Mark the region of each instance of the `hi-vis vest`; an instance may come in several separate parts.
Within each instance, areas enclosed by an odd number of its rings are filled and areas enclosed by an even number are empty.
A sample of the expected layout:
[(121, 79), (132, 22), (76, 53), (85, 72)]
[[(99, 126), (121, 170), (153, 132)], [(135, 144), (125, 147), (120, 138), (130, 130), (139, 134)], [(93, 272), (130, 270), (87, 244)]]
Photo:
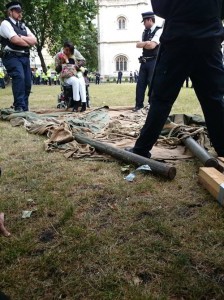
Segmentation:
[(4, 78), (5, 76), (3, 71), (1, 69), (0, 71), (0, 79)]

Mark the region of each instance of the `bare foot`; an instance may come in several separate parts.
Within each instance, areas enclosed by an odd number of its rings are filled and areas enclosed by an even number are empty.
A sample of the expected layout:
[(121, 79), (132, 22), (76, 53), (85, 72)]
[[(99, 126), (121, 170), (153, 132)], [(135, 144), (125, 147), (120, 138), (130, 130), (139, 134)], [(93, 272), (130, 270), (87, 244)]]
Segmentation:
[(4, 225), (4, 213), (1, 212), (0, 215), (0, 234), (1, 234), (6, 237), (9, 237), (11, 235), (10, 232), (8, 232)]

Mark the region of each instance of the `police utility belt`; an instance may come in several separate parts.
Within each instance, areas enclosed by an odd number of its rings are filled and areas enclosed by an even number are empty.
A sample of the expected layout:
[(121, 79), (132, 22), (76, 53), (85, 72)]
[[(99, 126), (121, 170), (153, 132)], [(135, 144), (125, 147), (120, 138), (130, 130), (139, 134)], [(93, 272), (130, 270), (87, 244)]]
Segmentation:
[(15, 51), (3, 50), (2, 53), (2, 58), (5, 57), (16, 57), (14, 56), (19, 57), (29, 57), (30, 55), (30, 53), (28, 52), (19, 52)]
[(156, 58), (156, 56), (145, 57), (141, 56), (138, 58), (140, 64), (141, 63), (145, 63)]

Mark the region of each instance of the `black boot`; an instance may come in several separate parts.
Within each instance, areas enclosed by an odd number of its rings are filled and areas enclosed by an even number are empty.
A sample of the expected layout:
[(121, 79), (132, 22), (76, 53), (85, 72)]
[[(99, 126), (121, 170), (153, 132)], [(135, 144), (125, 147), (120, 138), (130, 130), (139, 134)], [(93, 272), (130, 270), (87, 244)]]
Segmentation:
[(87, 108), (90, 108), (90, 100), (88, 95), (86, 98), (86, 102)]
[(86, 111), (86, 102), (83, 102), (81, 108), (80, 112), (82, 112)]
[(79, 102), (80, 101), (74, 101), (73, 113), (74, 112), (78, 112)]

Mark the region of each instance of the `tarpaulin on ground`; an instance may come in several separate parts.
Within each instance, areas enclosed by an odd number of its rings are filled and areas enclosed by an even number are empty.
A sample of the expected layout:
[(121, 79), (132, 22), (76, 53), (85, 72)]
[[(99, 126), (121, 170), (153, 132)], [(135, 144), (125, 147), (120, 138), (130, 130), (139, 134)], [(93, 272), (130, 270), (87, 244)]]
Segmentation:
[[(74, 158), (87, 157), (99, 158), (100, 156), (91, 145), (80, 145), (74, 138), (74, 134), (81, 133), (88, 137), (114, 146), (120, 148), (124, 148), (129, 146), (133, 146), (146, 119), (147, 111), (143, 109), (137, 113), (132, 112), (131, 107), (102, 107), (104, 108), (93, 109), (83, 113), (75, 113), (67, 111), (51, 110), (42, 110), (30, 112), (15, 113), (12, 109), (0, 109), (0, 119), (10, 122), (14, 126), (23, 126), (28, 132), (46, 136), (45, 147), (46, 151), (59, 151), (63, 152), (65, 156)], [(192, 158), (192, 154), (182, 145), (180, 135), (187, 134), (196, 137), (200, 144), (204, 145), (208, 142), (206, 131), (205, 122), (201, 116), (193, 115), (171, 115), (167, 121), (157, 143), (152, 150), (152, 158), (161, 160), (180, 159)]]

